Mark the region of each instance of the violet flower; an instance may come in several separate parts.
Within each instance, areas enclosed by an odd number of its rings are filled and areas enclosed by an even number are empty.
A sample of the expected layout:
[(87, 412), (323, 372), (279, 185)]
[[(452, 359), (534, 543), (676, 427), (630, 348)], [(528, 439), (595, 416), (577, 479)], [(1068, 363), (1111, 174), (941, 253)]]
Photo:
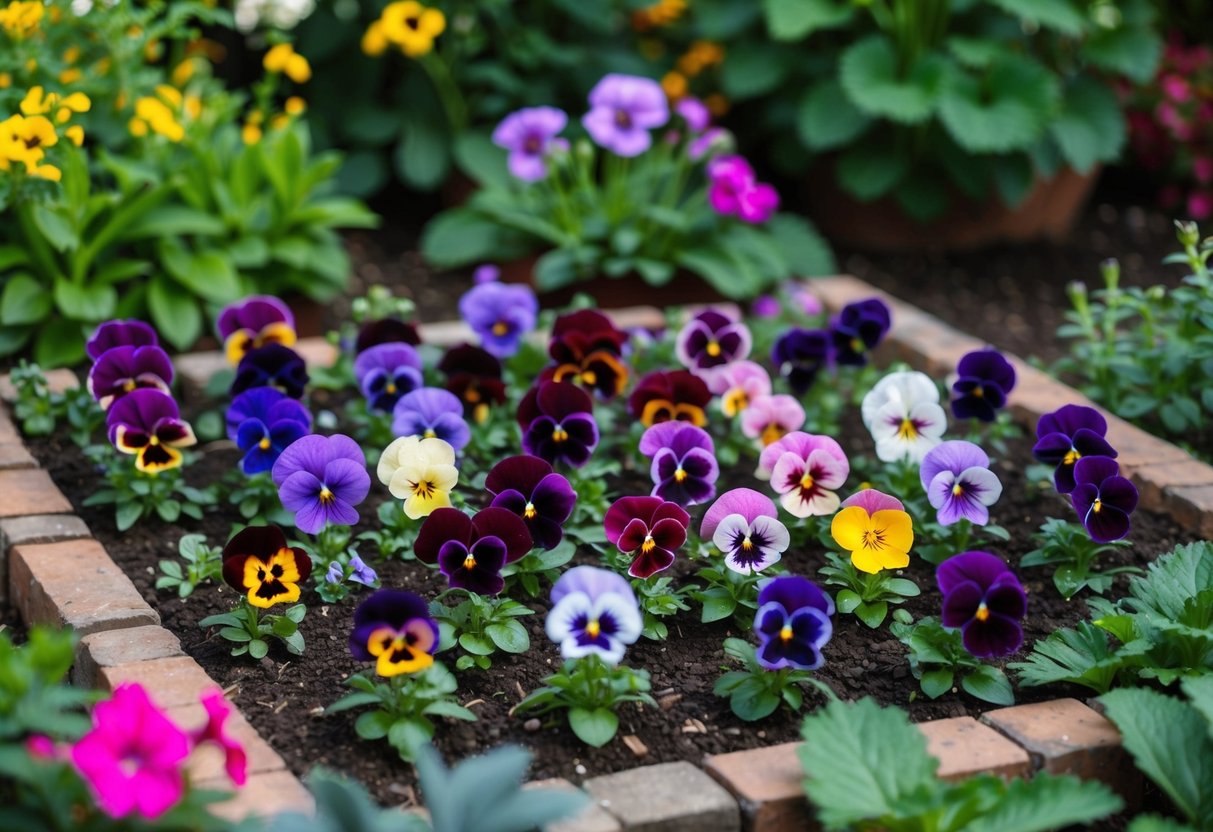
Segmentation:
[(226, 414), (227, 435), (244, 454), (241, 464), (244, 474), (251, 475), (270, 470), (283, 451), (298, 439), (311, 432), (312, 417), (305, 406), (278, 390), (268, 387), (258, 387), (246, 391), (237, 396), (228, 407)]
[(760, 456), (759, 472), (770, 471), (770, 486), (780, 497), (781, 505), (792, 515), (801, 518), (833, 514), (839, 508), (840, 500), (836, 490), (842, 486), (850, 472), (849, 460), (839, 443), (830, 437), (794, 431), (764, 448)]
[(477, 266), (473, 271), (473, 282), (477, 285), (497, 281), (500, 277), (500, 269), (496, 264), (487, 263)]
[(402, 396), (423, 386), (422, 362), (415, 348), (404, 342), (389, 342), (372, 346), (358, 353), (353, 364), (354, 375), (359, 387), (367, 401), (369, 410), (390, 412)]
[(672, 420), (685, 422), (701, 427), (707, 423), (706, 407), (713, 396), (704, 380), (686, 370), (663, 371), (657, 370), (642, 377), (627, 402), (632, 417), (646, 426), (650, 426)]
[(256, 387), (273, 387), (296, 399), (302, 398), (309, 380), (306, 364), (302, 357), (291, 348), (278, 343), (272, 343), (246, 353), (237, 366), (236, 375), (229, 392), (233, 396)]
[(1102, 414), (1096, 409), (1080, 405), (1069, 404), (1040, 417), (1036, 426), (1037, 440), (1032, 450), (1034, 457), (1040, 462), (1055, 466), (1054, 481), (1057, 491), (1062, 494), (1070, 494), (1075, 488), (1074, 466), (1084, 456), (1098, 456), (1115, 458), (1118, 454), (1106, 440), (1107, 424)]
[(835, 610), (834, 601), (809, 579), (799, 576), (778, 576), (763, 584), (758, 595), (758, 609), (753, 623), (759, 644), (755, 657), (761, 666), (772, 671), (788, 668), (800, 670), (815, 670), (825, 662), (821, 650), (832, 636), (832, 616)]
[(376, 674), (386, 677), (416, 673), (427, 669), (433, 665), (433, 655), (439, 645), (439, 627), (429, 614), (429, 606), (425, 600), (411, 592), (382, 588), (368, 596), (355, 610), (348, 648), (356, 661), (376, 661)]
[(567, 571), (558, 579), (551, 592), (552, 607), (546, 619), (545, 630), (549, 638), (560, 646), (561, 656), (567, 660), (593, 655), (612, 667), (620, 662), (627, 647), (639, 638), (643, 629), (643, 620), (636, 597), (626, 578), (608, 570), (590, 566), (578, 566)]
[(444, 389), (424, 387), (400, 397), (393, 410), (392, 432), (397, 437), (417, 435), (423, 438), (438, 438), (447, 442), (457, 452), (463, 449), (471, 439), (470, 429), (463, 418), (463, 404), (456, 395)]
[(1089, 536), (1096, 542), (1105, 543), (1125, 538), (1131, 529), (1130, 516), (1137, 506), (1139, 496), (1138, 491), (1131, 481), (1120, 475), (1118, 462), (1109, 457), (1087, 456), (1078, 460), (1073, 469), (1075, 487), (1070, 495), (1072, 504)]
[(769, 319), (773, 319), (778, 317), (782, 310), (782, 305), (778, 297), (770, 294), (764, 294), (754, 299), (751, 303), (750, 307), (752, 315), (758, 318)]
[(538, 312), (538, 301), (532, 289), (525, 285), (488, 282), (475, 285), (462, 296), (459, 303), (460, 314), (479, 338), (483, 348), (497, 358), (508, 358), (517, 352), (523, 338), (535, 328)]
[(684, 422), (668, 421), (649, 427), (640, 439), (639, 453), (651, 458), (650, 474), (655, 486), (650, 495), (685, 506), (706, 502), (715, 496), (715, 483), (719, 475), (719, 469), (711, 436), (701, 428)]
[(719, 394), (721, 411), (726, 417), (733, 418), (748, 409), (752, 402), (762, 397), (771, 396), (772, 386), (769, 375), (763, 367), (755, 362), (747, 360), (739, 360), (723, 366), (712, 373), (713, 393)]
[(520, 109), (509, 114), (497, 125), (492, 135), (493, 144), (508, 150), (508, 167), (511, 174), (520, 180), (531, 182), (543, 179), (547, 173), (547, 157), (554, 148), (567, 148), (568, 142), (556, 137), (567, 126), (568, 117), (564, 111), (550, 106), (540, 106)]
[(736, 488), (722, 494), (705, 513), (700, 530), (700, 538), (711, 540), (724, 553), (726, 568), (744, 575), (757, 573), (778, 562), (790, 544), (789, 530), (777, 519), (777, 507), (768, 497), (748, 488)]
[(197, 440), (190, 425), (181, 419), (177, 403), (171, 396), (157, 389), (144, 388), (135, 390), (116, 401), (107, 412), (106, 421), (109, 440), (120, 453), (134, 455), (137, 470), (153, 475), (180, 466), (183, 460), (181, 449), (195, 444)]
[(522, 517), (530, 532), (535, 546), (549, 550), (555, 548), (563, 539), (563, 525), (572, 514), (578, 496), (566, 478), (553, 470), (550, 464), (535, 456), (519, 455), (503, 459), (490, 470), (485, 481), (485, 488), (493, 497), (490, 505), (507, 509)]
[(927, 452), (920, 465), (920, 479), (931, 506), (937, 510), (937, 522), (946, 527), (964, 519), (978, 525), (985, 525), (989, 520), (989, 507), (1000, 498), (1003, 488), (999, 479), (990, 469), (990, 457), (978, 446), (965, 440), (949, 440), (941, 443)]
[(952, 412), (957, 419), (974, 419), (993, 423), (1015, 385), (1016, 377), (1013, 365), (997, 350), (986, 349), (968, 353), (961, 358), (957, 368), (957, 379), (952, 385), (952, 390), (955, 395), (951, 403)]
[(292, 347), (296, 340), (294, 317), (289, 308), (278, 298), (270, 296), (254, 296), (229, 305), (222, 310), (217, 320), (217, 326), (226, 356), (232, 365), (239, 364), (247, 353), (271, 344)]
[(799, 430), (804, 424), (806, 416), (802, 406), (794, 397), (784, 394), (756, 397), (742, 414), (741, 419), (742, 433), (749, 438), (759, 440), (765, 448), (793, 431)]
[(501, 362), (493, 355), (481, 348), (466, 343), (451, 348), (444, 354), (436, 368), (446, 376), (445, 388), (459, 397), (463, 403), (465, 420), (470, 420), (482, 425), (489, 418), (491, 406), (505, 403), (507, 397), (502, 372)]
[(867, 353), (881, 342), (891, 327), (891, 314), (887, 305), (877, 297), (847, 304), (831, 323), (829, 329), (833, 344), (833, 359), (839, 365), (864, 366), (867, 362)]
[(715, 309), (705, 309), (691, 319), (678, 333), (675, 345), (676, 354), (680, 362), (693, 372), (698, 373), (749, 357), (752, 341), (750, 332), (745, 323)]
[(832, 360), (833, 343), (830, 332), (823, 330), (811, 330), (793, 327), (776, 340), (772, 349), (771, 358), (772, 363), (798, 396), (804, 396), (812, 386), (821, 371), (829, 367)]
[(505, 508), (490, 506), (479, 511), (472, 517), (455, 508), (439, 508), (430, 513), (422, 525), (414, 546), (417, 558), (424, 563), (437, 564), (451, 587), (463, 589), (482, 595), (497, 595), (504, 587), (504, 579), (500, 573), (503, 567), (520, 559), (532, 549), (533, 543), (526, 524), (520, 516)]
[(136, 319), (116, 319), (101, 323), (86, 342), (86, 353), (92, 361), (97, 361), (107, 350), (121, 346), (159, 346), (159, 340), (153, 328), (146, 322)]
[(681, 117), (692, 134), (700, 134), (710, 126), (711, 116), (708, 107), (700, 100), (690, 95), (679, 100), (675, 105), (674, 110)]
[(167, 353), (160, 346), (150, 345), (138, 346), (126, 345), (109, 348), (100, 355), (90, 369), (87, 379), (87, 391), (97, 400), (103, 409), (108, 409), (115, 400), (137, 389), (150, 388), (169, 394), (174, 375), (172, 363)]
[(582, 119), (583, 126), (596, 144), (622, 157), (635, 157), (648, 150), (652, 141), (650, 130), (662, 127), (670, 120), (667, 99), (660, 85), (651, 79), (612, 73), (603, 77), (589, 93), (590, 110)]
[(709, 182), (708, 199), (713, 210), (720, 215), (737, 217), (745, 222), (755, 224), (766, 222), (778, 209), (779, 197), (773, 186), (758, 181), (755, 172), (745, 159), (737, 155), (725, 155), (713, 159), (707, 166)]
[(1027, 611), (1027, 597), (1019, 580), (1003, 560), (987, 552), (969, 551), (955, 555), (938, 565), (935, 578), (943, 596), (941, 621), (944, 627), (961, 628), (963, 645), (975, 657), (987, 659), (999, 658), (1015, 653), (1023, 643), (1022, 623)]
[(572, 383), (542, 382), (537, 386), (530, 389), (519, 404), (517, 418), (522, 431), (522, 445), (524, 452), (541, 458), (553, 465), (563, 462), (573, 467), (581, 467), (588, 461), (599, 440), (599, 431), (592, 412), (593, 404), (588, 394)]
[(356, 506), (366, 498), (370, 488), (370, 477), (366, 469), (364, 454), (357, 442), (345, 435), (337, 434), (330, 436), (310, 435), (302, 437), (285, 449), (274, 464), (271, 475), (284, 508), (295, 513), (295, 525), (302, 532), (316, 534), (329, 524), (351, 526), (358, 522), (359, 516)]
[(656, 497), (623, 497), (614, 502), (604, 516), (604, 527), (607, 539), (624, 554), (633, 557), (628, 574), (636, 578), (647, 578), (670, 567), (674, 562), (677, 550), (685, 544), (690, 517), (684, 509), (675, 503)]

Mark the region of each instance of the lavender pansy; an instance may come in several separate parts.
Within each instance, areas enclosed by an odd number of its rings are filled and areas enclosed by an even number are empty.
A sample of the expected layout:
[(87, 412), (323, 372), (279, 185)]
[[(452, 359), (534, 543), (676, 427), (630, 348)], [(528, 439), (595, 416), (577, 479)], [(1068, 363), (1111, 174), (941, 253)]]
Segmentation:
[(1075, 488), (1070, 495), (1072, 504), (1089, 536), (1096, 542), (1105, 543), (1121, 539), (1128, 535), (1131, 527), (1130, 516), (1137, 506), (1139, 496), (1138, 491), (1131, 481), (1120, 475), (1118, 462), (1109, 457), (1087, 456), (1078, 460), (1074, 467)]
[(702, 428), (681, 421), (666, 421), (648, 428), (642, 436), (639, 445), (640, 452), (652, 459), (650, 474), (654, 484), (651, 495), (686, 506), (705, 502), (715, 497), (715, 483), (719, 475), (713, 440)]
[(301, 532), (317, 534), (328, 524), (353, 526), (360, 519), (356, 506), (366, 498), (370, 488), (370, 477), (366, 469), (364, 454), (357, 442), (345, 435), (337, 434), (331, 436), (309, 435), (298, 439), (283, 451), (273, 466), (271, 475), (284, 508), (295, 513), (295, 525)]
[(532, 289), (525, 285), (486, 282), (475, 285), (462, 296), (459, 303), (460, 314), (479, 338), (483, 348), (497, 358), (508, 358), (516, 353), (523, 338), (535, 328), (538, 312), (538, 302)]
[(303, 397), (309, 378), (305, 362), (301, 356), (289, 347), (281, 344), (272, 343), (246, 353), (237, 366), (236, 375), (229, 392), (233, 396), (256, 387), (273, 387), (296, 399)]
[(752, 346), (751, 332), (744, 323), (716, 309), (706, 309), (695, 316), (681, 329), (676, 338), (675, 347), (677, 357), (684, 366), (697, 373), (747, 358)]
[(106, 421), (109, 440), (120, 453), (135, 455), (135, 465), (139, 471), (154, 474), (179, 466), (184, 459), (179, 449), (197, 443), (191, 426), (181, 419), (177, 403), (171, 396), (157, 389), (136, 389), (115, 402), (107, 412)]
[(659, 84), (651, 79), (612, 73), (603, 77), (589, 93), (590, 110), (582, 119), (583, 126), (596, 144), (622, 157), (634, 157), (648, 150), (652, 141), (650, 130), (661, 127), (669, 121), (669, 110), (666, 96)]
[(349, 566), (351, 570), (350, 581), (367, 586), (374, 586), (378, 581), (378, 576), (376, 571), (362, 560), (359, 555), (355, 554), (350, 557)]
[(226, 415), (227, 435), (244, 454), (241, 464), (244, 473), (250, 475), (270, 470), (282, 452), (297, 440), (311, 432), (311, 415), (305, 406), (278, 390), (268, 387), (258, 387), (246, 391), (237, 396), (229, 406)]
[(1022, 621), (1026, 614), (1027, 598), (1020, 582), (1004, 561), (988, 552), (971, 551), (958, 554), (944, 561), (937, 567), (936, 580), (943, 597), (941, 622), (945, 627), (961, 629), (963, 645), (974, 657), (988, 659), (1004, 657), (1017, 651), (1023, 642)]
[(847, 304), (830, 324), (830, 333), (833, 343), (833, 356), (836, 363), (844, 365), (862, 366), (867, 363), (867, 353), (883, 339), (891, 325), (891, 316), (888, 306), (877, 297)]
[(540, 106), (520, 109), (506, 116), (493, 131), (492, 142), (508, 151), (508, 168), (514, 177), (529, 182), (543, 179), (547, 173), (547, 157), (554, 148), (567, 148), (568, 142), (556, 137), (567, 126), (568, 116), (563, 110), (548, 106)]
[(507, 509), (520, 516), (526, 523), (536, 546), (549, 550), (558, 545), (563, 537), (563, 525), (571, 515), (577, 500), (576, 492), (564, 476), (554, 472), (551, 465), (537, 456), (519, 455), (503, 459), (490, 470), (485, 481), (485, 489), (494, 496), (490, 505)]
[(430, 513), (423, 524), (414, 546), (416, 557), (424, 563), (437, 564), (450, 586), (483, 595), (497, 595), (504, 587), (504, 579), (500, 573), (504, 566), (525, 556), (532, 549), (532, 539), (523, 518), (505, 508), (490, 506), (479, 511), (472, 517), (455, 508), (439, 508)]
[(951, 404), (953, 415), (959, 419), (975, 419), (987, 422), (993, 422), (1006, 401), (1016, 382), (1016, 374), (1013, 366), (998, 350), (986, 349), (968, 353), (961, 358), (957, 368), (957, 378), (951, 387), (954, 394)]
[(756, 658), (760, 665), (769, 671), (786, 669), (811, 670), (818, 668), (825, 662), (821, 650), (832, 636), (832, 616), (835, 610), (833, 600), (809, 579), (799, 576), (780, 576), (765, 582), (759, 591), (757, 612), (754, 621), (754, 626), (759, 642)]
[(677, 550), (685, 544), (690, 517), (683, 508), (672, 502), (650, 496), (646, 497), (623, 497), (613, 503), (604, 516), (604, 528), (608, 541), (616, 546), (621, 553), (634, 557), (628, 571), (633, 578), (647, 578), (670, 567), (674, 562)]
[(793, 327), (778, 338), (772, 348), (771, 359), (773, 364), (795, 393), (802, 396), (811, 388), (819, 373), (831, 363), (833, 344), (829, 331), (823, 330), (811, 330)]
[(759, 572), (779, 561), (790, 544), (790, 533), (778, 519), (775, 504), (767, 497), (750, 489), (738, 488), (724, 493), (716, 500), (705, 514), (700, 530), (700, 537), (710, 539), (725, 556), (725, 565), (732, 571), (746, 575)]
[(393, 409), (392, 431), (395, 436), (419, 436), (423, 438), (438, 438), (446, 441), (458, 453), (470, 440), (470, 430), (463, 418), (463, 404), (459, 397), (445, 389), (425, 387), (411, 392), (401, 397)]
[(639, 638), (643, 629), (643, 621), (637, 600), (627, 580), (614, 572), (591, 566), (578, 566), (565, 572), (554, 585), (551, 594), (552, 607), (546, 619), (545, 628), (548, 637), (559, 646), (564, 659), (575, 659), (593, 655), (608, 665), (614, 666), (621, 660), (627, 647)]
[(174, 375), (172, 363), (167, 353), (160, 346), (150, 345), (140, 346), (126, 345), (112, 347), (100, 355), (90, 369), (87, 379), (87, 389), (104, 409), (108, 409), (113, 401), (137, 389), (150, 387), (169, 394)]
[(542, 382), (530, 390), (519, 404), (517, 419), (522, 430), (522, 448), (527, 453), (539, 457), (554, 465), (563, 462), (573, 467), (580, 467), (588, 461), (599, 440), (599, 431), (592, 412), (593, 404), (589, 395), (579, 387), (567, 382)]
[(772, 387), (769, 373), (760, 365), (750, 360), (739, 360), (723, 366), (710, 376), (715, 388), (710, 391), (720, 396), (720, 406), (723, 414), (730, 418), (741, 414), (757, 399), (771, 395)]
[(371, 346), (357, 354), (353, 366), (355, 378), (371, 410), (390, 412), (401, 397), (423, 385), (421, 360), (414, 346), (400, 342), (390, 342)]
[(702, 101), (692, 96), (688, 96), (679, 100), (675, 105), (675, 112), (681, 117), (692, 134), (700, 134), (710, 126), (711, 117), (710, 110)]
[(963, 519), (984, 526), (989, 520), (989, 507), (998, 501), (1003, 489), (1000, 479), (990, 470), (990, 458), (979, 446), (964, 440), (943, 441), (927, 453), (920, 466), (920, 480), (931, 504), (937, 511), (937, 520), (941, 525), (950, 526)]
[(1106, 440), (1107, 424), (1105, 418), (1095, 408), (1079, 405), (1069, 404), (1040, 417), (1036, 427), (1037, 441), (1033, 448), (1033, 454), (1038, 461), (1055, 466), (1054, 480), (1057, 491), (1062, 494), (1070, 494), (1075, 488), (1074, 466), (1084, 456), (1099, 456), (1115, 458), (1118, 454)]
[(97, 327), (86, 343), (86, 351), (89, 358), (95, 362), (107, 351), (115, 347), (124, 346), (159, 346), (158, 338), (153, 328), (146, 322), (136, 319), (117, 319), (104, 322)]

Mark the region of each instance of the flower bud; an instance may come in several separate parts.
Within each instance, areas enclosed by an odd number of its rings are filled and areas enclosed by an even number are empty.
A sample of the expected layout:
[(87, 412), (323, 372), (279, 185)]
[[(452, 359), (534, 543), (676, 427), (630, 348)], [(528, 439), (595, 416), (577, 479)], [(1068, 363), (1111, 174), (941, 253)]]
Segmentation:
[(1198, 244), (1200, 237), (1198, 228), (1195, 222), (1176, 220), (1177, 237), (1181, 245), (1185, 247), (1194, 246)]

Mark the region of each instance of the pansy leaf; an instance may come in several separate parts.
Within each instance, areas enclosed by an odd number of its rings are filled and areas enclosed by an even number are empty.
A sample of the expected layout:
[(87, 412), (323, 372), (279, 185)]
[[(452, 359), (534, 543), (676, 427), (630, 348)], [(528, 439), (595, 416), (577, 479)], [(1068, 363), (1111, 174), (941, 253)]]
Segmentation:
[(366, 705), (380, 703), (382, 698), (374, 693), (356, 691), (341, 698), (324, 709), (326, 715), (352, 709)]
[(434, 731), (432, 724), (423, 718), (402, 718), (394, 722), (386, 733), (389, 742), (405, 760), (411, 760), (418, 749), (432, 739)]
[(477, 721), (477, 716), (472, 711), (454, 702), (446, 700), (437, 700), (426, 705), (422, 712), (427, 715), (444, 717), (466, 721)]
[(700, 597), (703, 604), (701, 619), (702, 623), (709, 623), (720, 620), (732, 615), (737, 606), (737, 602), (724, 587), (714, 587), (703, 592)]
[(116, 509), (115, 518), (116, 526), (119, 531), (125, 531), (131, 528), (143, 515), (143, 505), (138, 502), (131, 501), (120, 504)]
[(490, 624), (485, 627), (485, 633), (497, 647), (508, 653), (519, 654), (524, 653), (530, 648), (530, 641), (526, 629), (515, 619), (504, 622)]
[(28, 274), (19, 273), (8, 278), (0, 299), (0, 323), (7, 327), (40, 322), (51, 313), (51, 297), (43, 285)]
[(916, 124), (925, 121), (932, 113), (950, 62), (945, 56), (927, 53), (905, 72), (899, 69), (899, 57), (891, 39), (882, 34), (875, 34), (855, 43), (844, 52), (840, 61), (840, 82), (848, 97), (860, 111), (904, 124)]
[(872, 200), (887, 194), (903, 179), (910, 167), (909, 159), (902, 148), (879, 131), (868, 135), (852, 146), (847, 148), (838, 160), (835, 170), (838, 183), (843, 189), (861, 200)]
[(861, 603), (855, 610), (855, 615), (868, 627), (874, 629), (878, 628), (887, 616), (888, 604), (884, 600), (867, 603)]
[(269, 645), (265, 640), (259, 638), (248, 641), (248, 649), (249, 655), (258, 660), (265, 657), (268, 653)]
[(837, 264), (829, 245), (806, 219), (793, 214), (779, 213), (770, 218), (766, 224), (766, 230), (782, 256), (787, 271), (796, 276), (817, 276), (833, 274), (837, 272)]
[(924, 694), (930, 698), (935, 699), (947, 692), (952, 688), (954, 681), (954, 674), (951, 668), (943, 668), (924, 672), (920, 680), (920, 686)]
[(730, 696), (730, 706), (733, 713), (744, 721), (755, 721), (765, 718), (775, 711), (781, 700), (780, 696), (773, 692), (764, 685), (762, 677), (752, 675), (733, 690)]
[(1002, 671), (997, 668), (989, 666), (983, 666), (962, 678), (961, 685), (966, 692), (978, 699), (1000, 705), (1014, 705), (1014, 695), (1010, 682)]
[(862, 599), (859, 594), (849, 589), (844, 589), (839, 591), (836, 597), (837, 611), (847, 614), (851, 613), (862, 603)]
[(1038, 139), (1052, 118), (1060, 100), (1060, 92), (1056, 78), (1039, 62), (1024, 56), (1009, 54), (994, 62), (980, 75), (957, 71), (949, 72), (939, 98), (939, 116), (953, 140), (965, 150), (978, 153), (997, 153), (1026, 148)]
[(602, 708), (590, 709), (577, 707), (569, 709), (568, 716), (568, 722), (575, 735), (585, 743), (596, 748), (602, 747), (614, 737), (618, 729), (618, 718), (610, 709)]
[(808, 37), (817, 31), (836, 28), (844, 25), (852, 19), (856, 10), (855, 4), (844, 0), (764, 0), (763, 4), (768, 32), (773, 39), (779, 41), (796, 41)]
[(360, 714), (355, 723), (355, 731), (360, 738), (370, 740), (380, 739), (386, 736), (393, 723), (394, 715), (385, 711), (377, 710)]
[(482, 634), (476, 633), (461, 633), (458, 638), (458, 642), (461, 647), (469, 653), (480, 656), (486, 656), (492, 654), (495, 648), (491, 640)]

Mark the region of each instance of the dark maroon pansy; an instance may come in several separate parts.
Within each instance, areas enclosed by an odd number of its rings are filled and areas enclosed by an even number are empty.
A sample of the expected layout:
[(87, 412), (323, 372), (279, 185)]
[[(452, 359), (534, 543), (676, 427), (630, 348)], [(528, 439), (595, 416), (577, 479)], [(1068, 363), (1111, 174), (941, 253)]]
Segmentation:
[(623, 553), (633, 557), (628, 573), (633, 577), (647, 578), (670, 567), (674, 562), (677, 550), (685, 544), (690, 516), (680, 505), (657, 497), (624, 497), (614, 502), (604, 517), (604, 528), (607, 539)]
[(793, 392), (802, 396), (811, 388), (819, 373), (831, 364), (833, 352), (833, 343), (829, 330), (811, 330), (793, 327), (778, 338), (772, 348), (771, 359), (779, 374), (786, 379)]
[(1037, 441), (1033, 448), (1033, 454), (1038, 461), (1055, 466), (1054, 480), (1057, 491), (1062, 494), (1069, 494), (1075, 489), (1074, 466), (1082, 457), (1089, 456), (1116, 457), (1117, 453), (1104, 437), (1107, 431), (1107, 422), (1099, 411), (1087, 406), (1068, 404), (1055, 411), (1041, 416), (1036, 427)]
[(657, 370), (647, 374), (640, 379), (628, 402), (630, 414), (647, 427), (667, 421), (683, 421), (701, 427), (708, 423), (706, 409), (711, 399), (711, 393), (703, 379), (686, 370), (665, 371)]
[(355, 352), (360, 353), (373, 346), (388, 343), (404, 343), (415, 347), (421, 344), (421, 339), (419, 333), (414, 325), (395, 318), (386, 318), (365, 323), (359, 330), (355, 343)]
[(1131, 481), (1120, 475), (1118, 463), (1113, 458), (1097, 456), (1087, 456), (1078, 460), (1074, 467), (1075, 488), (1070, 495), (1072, 504), (1089, 536), (1096, 542), (1105, 543), (1121, 539), (1127, 536), (1131, 527), (1130, 516), (1137, 506), (1139, 496), (1138, 491)]
[(980, 421), (993, 422), (1001, 408), (1005, 406), (1009, 394), (1015, 386), (1016, 376), (1013, 365), (999, 352), (993, 349), (985, 349), (968, 353), (962, 357), (957, 367), (957, 379), (952, 386), (954, 397), (951, 403), (953, 414), (959, 419), (976, 419)]
[(140, 346), (125, 345), (108, 349), (97, 358), (87, 377), (87, 390), (106, 409), (117, 399), (137, 389), (150, 388), (169, 393), (174, 374), (172, 363), (167, 353), (161, 347), (152, 345)]
[(501, 460), (489, 471), (484, 487), (493, 495), (492, 506), (505, 508), (520, 516), (526, 523), (536, 546), (550, 550), (561, 542), (563, 535), (563, 525), (571, 515), (578, 497), (566, 478), (553, 470), (550, 464), (536, 456), (518, 455)]
[(542, 382), (525, 395), (518, 408), (518, 421), (523, 433), (522, 445), (525, 452), (543, 459), (554, 465), (561, 462), (579, 468), (588, 461), (599, 440), (599, 431), (592, 412), (593, 404), (589, 395), (574, 384), (555, 382)]
[(444, 507), (436, 509), (425, 519), (414, 545), (414, 551), (418, 559), (425, 563), (436, 563), (452, 588), (459, 588), (482, 595), (495, 595), (504, 588), (504, 580), (500, 574), (502, 568), (526, 555), (532, 548), (532, 538), (523, 519), (506, 508), (489, 506), (470, 517), (457, 509)]
[(500, 360), (484, 349), (468, 344), (463, 344), (450, 348), (436, 367), (446, 378), (445, 388), (460, 398), (463, 403), (465, 419), (481, 424), (487, 420), (490, 407), (504, 403), (506, 399), (506, 389), (502, 377), (502, 369)]
[(275, 343), (248, 351), (238, 364), (235, 378), (230, 389), (230, 394), (234, 396), (249, 389), (265, 386), (276, 388), (292, 398), (302, 398), (309, 380), (306, 365), (302, 357), (291, 348)]
[(541, 380), (579, 384), (609, 399), (622, 392), (628, 380), (629, 371), (623, 360), (623, 347), (629, 336), (619, 329), (603, 314), (595, 310), (581, 310), (557, 317), (549, 344), (549, 355), (554, 363), (543, 370)]
[(110, 320), (99, 325), (86, 344), (86, 351), (89, 358), (95, 362), (106, 350), (121, 346), (159, 346), (158, 338), (153, 328), (145, 322), (137, 319)]
[(941, 621), (944, 627), (961, 628), (963, 645), (973, 656), (986, 659), (1003, 657), (1015, 653), (1023, 642), (1022, 624), (1027, 608), (1027, 597), (1019, 580), (1004, 561), (988, 552), (971, 551), (958, 554), (940, 563), (936, 573), (937, 584), (943, 596)]

